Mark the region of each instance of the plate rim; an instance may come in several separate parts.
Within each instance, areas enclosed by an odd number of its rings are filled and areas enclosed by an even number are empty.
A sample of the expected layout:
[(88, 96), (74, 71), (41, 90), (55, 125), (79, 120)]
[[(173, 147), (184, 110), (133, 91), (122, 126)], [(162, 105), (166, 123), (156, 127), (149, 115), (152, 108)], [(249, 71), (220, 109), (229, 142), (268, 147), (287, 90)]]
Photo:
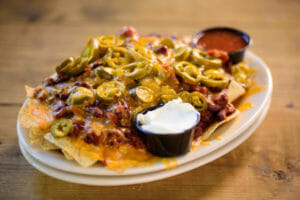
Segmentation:
[[(221, 157), (237, 147), (250, 137), (264, 120), (268, 112), (270, 106), (271, 100), (270, 99), (266, 108), (262, 112), (260, 116), (251, 127), (241, 134), (230, 143), (228, 143), (220, 148), (202, 157), (187, 163), (186, 163), (179, 167), (164, 171), (161, 171), (144, 174), (134, 175), (126, 177), (122, 176), (118, 177), (114, 176), (109, 177), (107, 176), (95, 176), (80, 174), (76, 174), (57, 169), (41, 163), (29, 154), (24, 148), (20, 142), (19, 145), (22, 153), (27, 161), (35, 168), (40, 171), (54, 178), (68, 182), (86, 185), (103, 186), (117, 186), (138, 184), (150, 182), (159, 180), (167, 178), (190, 171), (198, 167), (202, 166), (215, 160)], [(29, 155), (33, 158), (28, 158)]]

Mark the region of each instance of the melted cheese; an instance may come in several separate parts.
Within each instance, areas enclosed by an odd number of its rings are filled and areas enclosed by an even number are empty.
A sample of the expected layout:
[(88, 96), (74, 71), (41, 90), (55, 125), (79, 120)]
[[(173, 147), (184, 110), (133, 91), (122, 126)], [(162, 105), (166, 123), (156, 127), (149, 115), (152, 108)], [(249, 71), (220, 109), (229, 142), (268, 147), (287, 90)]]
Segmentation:
[(49, 107), (43, 104), (36, 100), (31, 100), (28, 102), (29, 106), (29, 111), (28, 113), (30, 117), (34, 120), (41, 129), (45, 129), (49, 128), (51, 124), (52, 124), (54, 119), (53, 117), (53, 113)]
[(104, 150), (103, 146), (96, 146), (85, 143), (82, 139), (78, 138), (72, 138), (72, 143), (76, 148), (80, 149), (80, 154), (82, 154), (82, 155), (90, 158), (96, 160), (103, 161), (104, 159)]
[(124, 172), (127, 168), (136, 167), (143, 167), (152, 165), (160, 161), (164, 164), (167, 169), (175, 168), (177, 165), (177, 158), (160, 158), (152, 155), (144, 150), (134, 148), (130, 146), (126, 145), (122, 145), (118, 148), (113, 148), (106, 146), (97, 146), (86, 144), (83, 140), (74, 138), (72, 142), (75, 146), (75, 147), (80, 149), (80, 153), (84, 156), (104, 162), (107, 169), (114, 170), (120, 173)]
[(258, 86), (260, 87), (256, 87), (250, 88), (242, 98), (245, 99), (246, 99), (251, 96), (264, 90), (267, 89), (267, 86)]
[(200, 145), (210, 145), (211, 144), (210, 141), (201, 141)]
[(244, 103), (240, 105), (239, 105), (237, 109), (240, 111), (245, 111), (255, 106), (254, 105), (252, 102), (246, 102)]
[(119, 149), (115, 148), (106, 147), (104, 151), (105, 151), (104, 155), (105, 159), (106, 168), (122, 172), (127, 168), (134, 167), (142, 167), (152, 165), (158, 161), (158, 158), (145, 151), (146, 150), (136, 149), (127, 145), (122, 145), (118, 148)]
[(220, 136), (217, 136), (216, 135), (215, 140), (221, 140), (224, 139)]
[(166, 158), (161, 158), (160, 160), (164, 165), (165, 163), (166, 169), (171, 169), (176, 167), (177, 165), (177, 159), (175, 158), (170, 158), (172, 159)]

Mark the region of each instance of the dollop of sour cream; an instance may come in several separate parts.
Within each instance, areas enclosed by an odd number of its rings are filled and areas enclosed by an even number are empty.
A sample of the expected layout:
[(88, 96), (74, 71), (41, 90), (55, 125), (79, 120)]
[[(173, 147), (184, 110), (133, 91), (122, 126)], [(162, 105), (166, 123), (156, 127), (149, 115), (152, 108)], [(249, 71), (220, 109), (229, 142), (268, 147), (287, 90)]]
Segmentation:
[(187, 103), (183, 103), (181, 99), (180, 98), (170, 101), (161, 107), (143, 114), (141, 113), (137, 115), (137, 120), (143, 130), (154, 133), (163, 134), (177, 133), (181, 133), (195, 126), (199, 119), (200, 121), (200, 114), (191, 104)]

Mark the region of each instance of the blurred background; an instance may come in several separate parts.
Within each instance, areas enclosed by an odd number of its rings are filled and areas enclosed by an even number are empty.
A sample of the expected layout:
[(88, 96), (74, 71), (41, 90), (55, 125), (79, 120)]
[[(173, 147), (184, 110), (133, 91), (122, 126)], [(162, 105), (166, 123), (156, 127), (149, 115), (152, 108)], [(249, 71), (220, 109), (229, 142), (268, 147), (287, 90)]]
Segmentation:
[[(141, 199), (201, 199), (283, 199), (300, 199), (299, 189), (300, 185), (299, 131), (300, 127), (300, 94), (299, 90), (300, 64), (300, 0), (251, 0), (247, 1), (233, 0), (220, 1), (216, 0), (153, 0), (149, 1), (133, 0), (68, 0), (63, 1), (55, 0), (0, 0), (0, 117), (1, 121), (0, 128), (0, 199), (58, 199), (71, 198), (75, 199), (88, 198), (120, 199), (135, 198), (138, 193)], [(270, 67), (274, 80), (274, 89), (271, 109), (264, 122), (257, 130), (253, 136), (235, 150), (223, 157), (205, 166), (175, 177), (152, 183), (131, 186), (102, 188), (84, 186), (62, 182), (44, 175), (33, 168), (23, 158), (18, 147), (15, 126), (17, 114), (25, 98), (24, 84), (35, 86), (44, 78), (55, 71), (55, 66), (67, 57), (79, 55), (89, 36), (117, 33), (121, 27), (126, 25), (133, 25), (140, 34), (155, 33), (182, 35), (192, 35), (204, 28), (215, 26), (231, 26), (248, 32), (254, 41), (250, 49), (263, 59)]]
[[(298, 59), (298, 54), (295, 50), (300, 46), (299, 33), (300, 4), (298, 0), (263, 0), (252, 0), (247, 2), (236, 0), (223, 1), (213, 0), (206, 1), (194, 0), (153, 0), (149, 1), (127, 0), (100, 0), (96, 1), (68, 0), (64, 1), (54, 0), (49, 1), (31, 0), (0, 0), (0, 23), (1, 69), (3, 70), (0, 85), (4, 85), (12, 76), (18, 81), (32, 85), (38, 84), (42, 78), (54, 71), (54, 67), (66, 57), (79, 55), (89, 36), (96, 36), (102, 34), (115, 34), (123, 25), (132, 25), (142, 34), (157, 32), (164, 34), (194, 34), (201, 29), (219, 25), (236, 27), (249, 33), (253, 40), (252, 49), (270, 64), (282, 59), (283, 56), (288, 56), (289, 61)], [(13, 88), (1, 87), (0, 92), (8, 95), (2, 96), (2, 100), (6, 102), (14, 101), (19, 102), (24, 98), (24, 92), (14, 93), (9, 96), (8, 90), (19, 90), (19, 85), (13, 84)], [(15, 72), (17, 70), (24, 73), (18, 73), (18, 78)]]

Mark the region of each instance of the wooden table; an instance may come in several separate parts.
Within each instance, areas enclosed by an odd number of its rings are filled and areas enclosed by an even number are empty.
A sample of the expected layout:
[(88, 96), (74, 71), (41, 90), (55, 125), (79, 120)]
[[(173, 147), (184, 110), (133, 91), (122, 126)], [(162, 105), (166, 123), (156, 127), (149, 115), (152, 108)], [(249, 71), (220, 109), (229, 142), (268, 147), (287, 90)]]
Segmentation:
[[(300, 99), (300, 38), (300, 2), (296, 0), (282, 1), (261, 0), (241, 1), (235, 0), (219, 1), (213, 0), (205, 1), (154, 0), (150, 2), (128, 0), (124, 1), (64, 1), (11, 1), (0, 1), (0, 140), (0, 199), (134, 199), (220, 199), (224, 200), (239, 199), (255, 200), (266, 199), (300, 199)], [(56, 65), (67, 56), (78, 55), (88, 37), (100, 34), (116, 33), (120, 27), (128, 24), (133, 25), (140, 33), (158, 32), (168, 34), (192, 34), (203, 28), (218, 25), (234, 26), (247, 31), (253, 38), (252, 50), (264, 59), (270, 67), (274, 80), (274, 88), (271, 108), (264, 122), (249, 139), (233, 151), (209, 164), (178, 176), (150, 183), (117, 187), (93, 187), (64, 182), (47, 176), (34, 169), (23, 157), (18, 146), (16, 131), (16, 120), (18, 111), (25, 98), (24, 84), (35, 86), (45, 77), (53, 72)]]

